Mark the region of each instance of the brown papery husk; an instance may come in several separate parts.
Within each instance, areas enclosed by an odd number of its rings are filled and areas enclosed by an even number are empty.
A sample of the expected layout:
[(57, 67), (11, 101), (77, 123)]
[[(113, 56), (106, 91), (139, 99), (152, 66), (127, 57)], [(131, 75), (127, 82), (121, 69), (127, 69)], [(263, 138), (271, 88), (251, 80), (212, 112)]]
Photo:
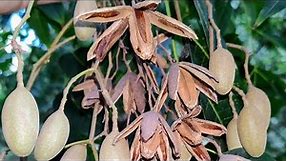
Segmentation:
[(219, 81), (219, 83), (215, 83), (215, 88), (218, 93), (222, 95), (224, 95), (226, 94), (232, 89), (235, 77), (235, 71), (236, 65), (233, 57), (231, 53), (227, 50), (223, 48), (219, 48), (214, 51), (214, 52), (210, 54), (209, 67), (210, 72), (212, 73), (215, 78)]

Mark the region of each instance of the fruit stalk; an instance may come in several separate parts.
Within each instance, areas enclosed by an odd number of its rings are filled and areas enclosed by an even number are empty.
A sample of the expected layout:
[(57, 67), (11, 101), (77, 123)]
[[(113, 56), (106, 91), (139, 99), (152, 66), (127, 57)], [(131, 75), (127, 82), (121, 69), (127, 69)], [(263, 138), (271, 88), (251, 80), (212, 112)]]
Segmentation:
[(232, 110), (234, 120), (235, 119), (239, 118), (238, 117), (238, 114), (236, 110), (234, 102), (232, 98), (233, 97), (233, 93), (231, 91), (229, 94), (229, 103)]
[(96, 102), (94, 106), (93, 112), (91, 125), (90, 129), (89, 138), (89, 142), (91, 146), (91, 147), (95, 160), (98, 160), (98, 156), (97, 152), (95, 148), (94, 141), (95, 131), (96, 127), (97, 117), (99, 106), (99, 102)]

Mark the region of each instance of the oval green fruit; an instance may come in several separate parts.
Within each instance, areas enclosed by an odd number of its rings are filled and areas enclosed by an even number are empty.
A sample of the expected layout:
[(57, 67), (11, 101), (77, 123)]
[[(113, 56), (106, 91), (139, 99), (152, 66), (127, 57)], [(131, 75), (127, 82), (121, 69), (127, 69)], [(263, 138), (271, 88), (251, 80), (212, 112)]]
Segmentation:
[(123, 139), (118, 142), (114, 145), (113, 144), (114, 138), (120, 133), (117, 131), (113, 131), (108, 135), (107, 135), (102, 144), (100, 149), (99, 158), (100, 161), (129, 161), (130, 159), (129, 146), (127, 140)]
[(65, 152), (60, 161), (86, 161), (87, 156), (87, 152), (86, 145), (75, 145), (71, 147)]
[(240, 113), (238, 119), (238, 132), (240, 141), (243, 147), (246, 151), (249, 154), (254, 157), (258, 157), (262, 155), (264, 153), (266, 145), (267, 137), (267, 132), (265, 128), (263, 128), (263, 124), (261, 120), (262, 116), (256, 109), (247, 107), (243, 107), (243, 108)]
[(37, 105), (35, 100), (31, 93), (22, 85), (18, 85), (15, 90), (14, 90), (9, 94), (4, 103), (1, 117), (3, 134), (6, 142), (11, 151), (16, 155), (20, 157), (28, 156), (32, 151), (35, 145), (39, 131), (39, 113)]
[[(90, 27), (89, 27), (87, 23), (85, 27), (85, 24), (81, 24), (76, 20), (74, 20), (74, 25), (75, 33), (78, 39), (84, 41), (91, 39), (96, 31), (96, 28)], [(75, 18), (79, 15), (86, 12), (91, 11), (95, 9), (96, 9), (96, 2), (93, 0), (78, 0), (76, 4), (76, 6), (74, 10), (74, 18)]]
[(260, 120), (264, 121), (264, 122), (266, 129), (268, 128), (271, 116), (271, 105), (268, 97), (264, 91), (251, 85), (248, 90), (247, 95), (246, 93), (246, 98), (249, 104), (249, 107), (252, 108), (252, 107), (257, 109), (257, 110), (261, 112), (262, 116), (262, 119)]
[(227, 128), (226, 138), (228, 149), (229, 150), (231, 150), (242, 147), (242, 146), (240, 142), (237, 129), (237, 125), (238, 119), (236, 118), (234, 118), (228, 123)]
[(35, 146), (34, 154), (35, 158), (39, 161), (49, 160), (56, 156), (63, 148), (65, 145), (69, 136), (70, 127), (69, 122), (66, 116), (63, 111), (59, 109), (48, 117), (48, 118), (44, 123), (42, 127)]
[(233, 83), (235, 78), (235, 71), (236, 65), (233, 57), (231, 53), (227, 50), (223, 48), (217, 48), (211, 55), (210, 53), (209, 68), (210, 72), (214, 75), (213, 76), (220, 82), (215, 84), (215, 88), (218, 93), (222, 95), (224, 95), (228, 93), (231, 89), (233, 87)]

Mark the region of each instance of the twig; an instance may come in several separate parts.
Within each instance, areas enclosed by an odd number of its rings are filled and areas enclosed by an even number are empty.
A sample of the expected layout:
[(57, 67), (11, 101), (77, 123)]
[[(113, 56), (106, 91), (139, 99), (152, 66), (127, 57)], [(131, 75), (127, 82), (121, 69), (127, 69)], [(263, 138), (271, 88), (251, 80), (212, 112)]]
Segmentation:
[(64, 26), (53, 41), (50, 47), (54, 47), (59, 41), (62, 37), (63, 35), (72, 24), (73, 22), (73, 18), (69, 20)]
[(94, 106), (93, 112), (91, 125), (90, 129), (89, 138), (89, 142), (91, 146), (91, 147), (95, 160), (98, 160), (98, 154), (96, 149), (95, 148), (94, 144), (95, 128), (96, 130), (97, 116), (99, 107), (97, 106), (99, 106), (99, 102), (96, 102)]
[(91, 68), (87, 69), (81, 72), (75, 76), (71, 78), (71, 79), (68, 83), (63, 92), (63, 95), (60, 106), (59, 105), (59, 109), (64, 110), (64, 107), (67, 100), (67, 96), (70, 88), (73, 83), (78, 79), (84, 75), (85, 75), (94, 71), (96, 69), (94, 68)]
[(157, 98), (155, 105), (153, 109), (154, 111), (159, 112), (161, 108), (160, 104), (162, 100), (162, 97), (166, 89), (168, 80), (167, 78), (163, 78), (161, 79), (165, 79), (164, 80), (161, 91), (160, 92)]
[(210, 24), (209, 26), (209, 53), (212, 54), (214, 50), (214, 30)]
[(233, 97), (233, 93), (231, 91), (229, 94), (229, 103), (232, 110), (234, 120), (235, 119), (239, 118), (238, 117), (238, 114), (236, 110), (236, 108), (234, 102), (232, 98)]
[(174, 5), (176, 13), (177, 19), (182, 22), (182, 19), (180, 9), (179, 2), (180, 1), (176, 0), (174, 1)]
[(48, 63), (50, 58), (54, 51), (61, 47), (67, 43), (75, 39), (76, 37), (77, 36), (72, 36), (64, 40), (55, 46), (50, 48), (37, 62), (33, 65), (33, 67), (32, 71), (28, 80), (28, 82), (26, 86), (29, 91), (32, 87), (40, 71), (43, 66), (44, 65)]
[(250, 52), (244, 47), (243, 46), (231, 43), (226, 43), (227, 47), (238, 49), (244, 52), (245, 54), (244, 70), (245, 72), (245, 78), (249, 86), (252, 86), (253, 84), (250, 78), (249, 70), (248, 69), (248, 65), (250, 54)]
[(115, 70), (112, 76), (111, 77), (112, 80), (116, 75), (118, 70), (119, 64), (119, 56), (121, 47), (119, 45), (117, 50), (116, 57), (116, 65)]
[(113, 126), (112, 130), (114, 131), (118, 131), (118, 122), (117, 124), (118, 115), (117, 108), (112, 100), (110, 95), (106, 88), (104, 83), (103, 80), (104, 80), (103, 78), (102, 71), (101, 73), (100, 69), (95, 68), (94, 71), (95, 69), (95, 75), (100, 87), (102, 91), (102, 94), (105, 99), (110, 107), (112, 108), (113, 112), (112, 120), (113, 124)]
[(212, 3), (208, 0), (205, 0), (208, 10), (208, 18), (210, 23), (214, 29), (216, 33), (217, 41), (217, 48), (222, 48), (221, 39), (221, 35), (220, 30), (216, 24), (213, 18), (213, 10), (212, 12), (213, 7)]
[(108, 65), (108, 67), (105, 78), (105, 84), (107, 84), (110, 73), (113, 67), (113, 61), (112, 56), (112, 52), (110, 51), (108, 55), (109, 60)]

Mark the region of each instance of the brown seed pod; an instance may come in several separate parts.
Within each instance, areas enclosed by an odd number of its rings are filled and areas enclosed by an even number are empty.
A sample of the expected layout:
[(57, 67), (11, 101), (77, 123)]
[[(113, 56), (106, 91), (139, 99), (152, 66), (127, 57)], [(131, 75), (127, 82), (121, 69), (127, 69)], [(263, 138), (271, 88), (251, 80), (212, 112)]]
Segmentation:
[(48, 118), (45, 122), (42, 127), (35, 146), (34, 155), (37, 160), (49, 160), (56, 156), (63, 148), (66, 143), (69, 136), (70, 128), (69, 122), (66, 116), (63, 111), (59, 109), (48, 117)]
[(31, 93), (27, 90), (24, 86), (18, 85), (16, 89), (11, 93), (8, 96), (5, 101), (3, 106), (1, 119), (2, 121), (2, 128), (4, 137), (7, 144), (11, 151), (16, 155), (20, 157), (28, 156), (32, 151), (35, 145), (36, 141), (39, 131), (39, 113), (37, 105), (35, 100)]
[[(94, 34), (96, 31), (96, 29), (92, 27), (89, 27), (88, 24), (84, 24), (84, 22), (80, 22), (76, 20), (74, 20), (74, 25), (75, 33), (78, 39), (84, 41), (91, 39)], [(89, 1), (83, 0), (78, 0), (76, 4), (76, 6), (74, 10), (74, 19), (79, 15), (86, 12), (91, 11), (95, 9), (96, 9), (96, 4), (94, 0), (87, 0)]]
[(227, 142), (228, 150), (230, 150), (242, 147), (242, 146), (239, 139), (237, 128), (238, 120), (237, 118), (233, 118), (229, 123), (227, 126), (226, 140)]
[(60, 161), (86, 161), (87, 156), (87, 152), (86, 145), (75, 145), (71, 147), (65, 152)]
[(254, 157), (258, 157), (262, 155), (264, 153), (267, 139), (267, 133), (265, 128), (263, 128), (263, 122), (261, 121), (262, 117), (261, 113), (257, 113), (259, 112), (254, 108), (252, 108), (245, 106), (241, 111), (238, 118), (238, 132), (240, 141), (243, 147), (246, 151), (249, 154)]
[(260, 89), (255, 87), (256, 86), (251, 85), (248, 90), (247, 95), (246, 93), (246, 98), (248, 102), (250, 108), (254, 108), (259, 111), (261, 112), (262, 116), (261, 120), (264, 121), (264, 125), (266, 129), (268, 128), (270, 120), (271, 114), (271, 105), (268, 97), (264, 91)]
[(113, 145), (114, 138), (120, 133), (117, 131), (113, 131), (108, 135), (107, 135), (102, 144), (100, 149), (99, 160), (106, 161), (104, 160), (111, 161), (121, 161), (121, 160), (125, 161), (130, 160), (129, 146), (127, 140), (123, 139)]
[(235, 71), (236, 65), (233, 57), (231, 53), (227, 50), (223, 48), (217, 48), (211, 55), (210, 53), (209, 68), (210, 72), (214, 75), (213, 76), (220, 82), (215, 84), (215, 88), (218, 93), (222, 95), (224, 95), (228, 93), (231, 89), (232, 88), (235, 76)]

